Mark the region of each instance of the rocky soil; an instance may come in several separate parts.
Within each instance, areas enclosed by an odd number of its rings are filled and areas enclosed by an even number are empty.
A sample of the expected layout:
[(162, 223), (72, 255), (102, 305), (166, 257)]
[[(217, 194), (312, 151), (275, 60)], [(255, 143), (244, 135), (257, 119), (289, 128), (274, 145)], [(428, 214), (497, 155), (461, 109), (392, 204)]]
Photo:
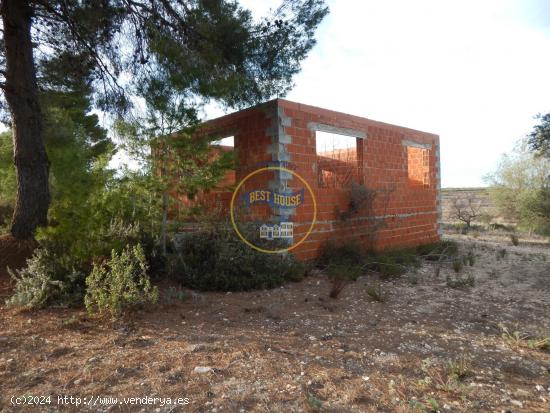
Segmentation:
[[(330, 285), (322, 273), (315, 273), (302, 282), (269, 291), (232, 294), (188, 294), (187, 299), (168, 302), (140, 312), (125, 322), (113, 323), (90, 318), (83, 310), (51, 309), (30, 313), (0, 308), (0, 408), (7, 411), (300, 412), (319, 411), (342, 412), (550, 412), (550, 340), (550, 306), (550, 245), (523, 240), (515, 247), (505, 238), (450, 236), (459, 241), (462, 254), (472, 253), (475, 259), (457, 275), (450, 264), (444, 265), (437, 277), (433, 261), (397, 279), (381, 282), (382, 301), (375, 301), (366, 290), (378, 282), (378, 274), (367, 274), (345, 288), (338, 300), (328, 298)], [(138, 404), (130, 405), (122, 397), (188, 398), (185, 405)], [(24, 408), (10, 404), (13, 396), (51, 396), (50, 403)], [(87, 405), (58, 404), (60, 395), (86, 398)], [(452, 280), (474, 280), (474, 286), (447, 283), (448, 276)], [(116, 405), (110, 400), (95, 397), (118, 397)]]

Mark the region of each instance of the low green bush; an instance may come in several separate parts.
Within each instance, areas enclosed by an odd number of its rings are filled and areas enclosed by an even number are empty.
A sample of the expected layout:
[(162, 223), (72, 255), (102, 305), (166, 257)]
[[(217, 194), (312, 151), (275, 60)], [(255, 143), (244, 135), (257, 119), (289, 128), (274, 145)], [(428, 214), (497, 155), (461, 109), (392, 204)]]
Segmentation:
[(475, 277), (471, 274), (466, 275), (468, 276), (462, 277), (458, 275), (457, 274), (454, 278), (448, 275), (446, 279), (446, 285), (450, 288), (454, 288), (459, 289), (463, 288), (472, 287), (475, 285)]
[(366, 290), (367, 295), (373, 299), (374, 301), (381, 302), (385, 302), (386, 300), (386, 296), (382, 289), (381, 284), (380, 282), (374, 282), (367, 285)]
[(507, 254), (507, 250), (504, 248), (502, 248), (498, 250), (496, 254), (497, 260), (503, 259), (505, 258)]
[(394, 278), (404, 274), (410, 267), (419, 267), (421, 262), (418, 254), (414, 248), (402, 249), (388, 250), (374, 253), (372, 252), (367, 255), (366, 260), (365, 268), (371, 271), (379, 272), (382, 279)]
[(357, 279), (363, 272), (362, 266), (355, 264), (346, 264), (330, 263), (326, 269), (327, 275), (331, 282), (331, 290), (329, 296), (332, 298), (337, 298), (346, 285), (357, 280)]
[(366, 252), (362, 245), (357, 240), (349, 240), (338, 242), (330, 240), (321, 245), (320, 251), (316, 260), (316, 264), (321, 267), (328, 266), (332, 264), (351, 265), (363, 265), (365, 262)]
[(456, 273), (457, 273), (461, 272), (464, 266), (464, 262), (462, 259), (456, 258), (452, 263), (452, 267), (455, 272)]
[(391, 250), (386, 250), (377, 252), (365, 250), (358, 241), (353, 240), (349, 240), (338, 242), (330, 240), (326, 242), (322, 245), (316, 262), (319, 267), (325, 268), (333, 264), (353, 266), (352, 265), (360, 266), (365, 270), (375, 271), (380, 273), (382, 278), (390, 278), (402, 275), (411, 267), (419, 267), (422, 259), (437, 261), (443, 256), (443, 258), (450, 258), (456, 256), (458, 252), (458, 245), (451, 241), (423, 244), (416, 247)]
[(42, 308), (48, 306), (68, 306), (77, 304), (82, 302), (84, 287), (85, 274), (74, 267), (74, 261), (67, 255), (58, 255), (49, 249), (38, 248), (27, 262), (27, 266), (14, 272), (9, 270), (10, 274), (15, 281), (15, 291), (12, 297), (7, 301), (7, 305), (32, 309)]
[(141, 243), (133, 246), (126, 246), (119, 254), (113, 249), (110, 259), (102, 263), (94, 264), (91, 274), (86, 279), (86, 288), (85, 303), (87, 310), (91, 313), (109, 313), (114, 317), (118, 317), (127, 309), (148, 303), (155, 303), (158, 299), (158, 289), (152, 285), (148, 273), (148, 266)]
[(168, 271), (171, 276), (185, 286), (194, 289), (204, 291), (242, 291), (273, 288), (284, 284), (290, 281), (299, 281), (306, 275), (307, 265), (296, 260), (290, 255), (261, 253), (250, 247), (241, 241), (230, 227), (219, 225), (217, 227), (190, 234), (184, 240), (180, 252), (169, 257)]

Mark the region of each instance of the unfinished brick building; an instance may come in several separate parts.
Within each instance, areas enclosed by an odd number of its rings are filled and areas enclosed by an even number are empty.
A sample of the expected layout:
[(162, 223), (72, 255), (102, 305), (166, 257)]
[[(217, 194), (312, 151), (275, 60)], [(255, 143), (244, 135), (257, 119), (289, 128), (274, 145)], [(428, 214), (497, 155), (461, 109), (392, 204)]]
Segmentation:
[[(328, 239), (339, 240), (354, 238), (375, 249), (397, 248), (438, 241), (440, 237), (439, 222), (441, 214), (439, 136), (432, 134), (280, 99), (276, 99), (260, 105), (206, 122), (200, 132), (224, 139), (218, 142), (224, 150), (236, 150), (237, 170), (228, 173), (221, 189), (207, 195), (227, 208), (232, 195), (232, 187), (253, 171), (266, 166), (283, 166), (297, 173), (309, 183), (317, 202), (317, 213), (313, 229), (307, 238), (290, 252), (303, 259), (314, 258), (322, 242)], [(269, 219), (273, 222), (292, 221), (294, 225), (294, 240), (301, 239), (309, 227), (312, 219), (313, 205), (311, 197), (305, 197), (299, 208), (281, 209), (271, 207)], [(248, 188), (261, 187), (294, 191), (303, 186), (294, 175), (278, 170), (258, 176)], [(362, 194), (371, 196), (364, 205), (353, 207), (353, 185)]]

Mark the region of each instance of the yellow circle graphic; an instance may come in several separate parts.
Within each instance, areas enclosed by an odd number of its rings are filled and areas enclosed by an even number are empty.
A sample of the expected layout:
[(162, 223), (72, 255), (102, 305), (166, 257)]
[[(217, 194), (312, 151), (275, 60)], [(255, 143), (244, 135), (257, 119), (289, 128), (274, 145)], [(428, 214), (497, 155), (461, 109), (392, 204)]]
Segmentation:
[[(271, 254), (287, 252), (295, 248), (305, 241), (312, 231), (316, 221), (317, 211), (317, 205), (315, 195), (306, 180), (297, 173), (287, 168), (275, 166), (270, 166), (262, 168), (253, 171), (241, 180), (235, 189), (232, 196), (230, 206), (230, 214), (232, 226), (239, 237), (245, 244), (258, 251)], [(246, 239), (239, 230), (238, 226), (236, 225), (234, 213), (234, 203), (239, 190), (245, 182), (255, 175), (264, 171), (274, 171), (277, 170), (287, 172), (295, 176), (304, 184), (311, 196), (313, 203), (314, 210), (313, 213), (313, 218), (309, 228), (305, 235), (296, 243), (289, 247), (275, 250), (268, 250), (257, 246)]]

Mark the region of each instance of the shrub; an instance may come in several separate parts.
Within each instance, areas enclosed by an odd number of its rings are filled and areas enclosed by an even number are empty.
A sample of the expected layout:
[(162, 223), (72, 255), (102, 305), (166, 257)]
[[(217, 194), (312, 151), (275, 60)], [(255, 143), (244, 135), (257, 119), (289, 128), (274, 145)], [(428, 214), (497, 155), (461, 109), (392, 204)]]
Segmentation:
[(360, 211), (364, 207), (370, 208), (377, 194), (376, 190), (371, 189), (367, 187), (363, 184), (359, 184), (355, 182), (352, 182), (350, 193), (350, 211), (355, 213)]
[(164, 293), (164, 297), (163, 295), (164, 301), (168, 304), (174, 304), (178, 302), (182, 302), (185, 301), (191, 297), (191, 295), (183, 289), (174, 287), (175, 286), (170, 286)]
[(322, 244), (316, 262), (321, 267), (330, 265), (331, 264), (354, 265), (362, 265), (365, 261), (366, 252), (359, 242), (354, 240), (348, 240), (337, 243), (337, 242), (330, 240)]
[(510, 234), (510, 239), (512, 243), (514, 246), (518, 246), (519, 244), (519, 239), (517, 235), (515, 234)]
[(449, 378), (459, 381), (462, 381), (467, 378), (473, 375), (472, 365), (470, 359), (463, 355), (448, 362), (448, 374)]
[(455, 259), (452, 263), (452, 267), (455, 272), (455, 273), (459, 273), (463, 268), (464, 264), (463, 265), (463, 260), (459, 259)]
[[(412, 267), (417, 269), (421, 263), (420, 257), (431, 261), (440, 261), (445, 258), (449, 259), (455, 257), (458, 252), (458, 246), (455, 242), (447, 241), (425, 244), (412, 248), (389, 250), (378, 252), (364, 250), (360, 243), (354, 240), (343, 241), (338, 243), (331, 240), (324, 243), (321, 247), (320, 252), (316, 261), (317, 265), (323, 268), (327, 268), (333, 264), (345, 266), (358, 266), (366, 270), (380, 273), (381, 278), (384, 279), (395, 277), (402, 275)], [(473, 264), (474, 258), (473, 256), (466, 259)]]
[(449, 276), (447, 277), (446, 282), (447, 286), (451, 288), (460, 288), (473, 287), (475, 284), (475, 279), (473, 275), (469, 273), (469, 275), (465, 277), (461, 277), (457, 275), (454, 279)]
[(290, 281), (299, 281), (305, 276), (307, 268), (305, 264), (295, 260), (291, 255), (273, 254), (262, 253), (251, 248), (241, 241), (230, 227), (223, 226), (190, 234), (186, 237), (180, 252), (171, 256), (169, 260), (169, 274), (187, 287), (198, 290), (207, 291), (245, 291), (249, 290), (273, 288)]
[(402, 275), (411, 267), (418, 267), (420, 263), (419, 257), (415, 249), (401, 249), (397, 250), (393, 250), (371, 253), (366, 258), (365, 268), (369, 270), (379, 272), (382, 279), (386, 279), (396, 277)]
[(10, 275), (15, 281), (15, 294), (7, 301), (7, 305), (31, 309), (35, 309), (53, 305), (72, 305), (81, 302), (84, 288), (84, 274), (75, 270), (69, 257), (56, 255), (53, 251), (42, 248), (38, 248), (27, 262), (27, 266), (15, 272), (9, 270)]
[(110, 260), (103, 263), (94, 264), (91, 274), (86, 278), (86, 285), (85, 306), (90, 313), (101, 313), (108, 312), (114, 317), (120, 316), (126, 310), (135, 306), (158, 301), (158, 289), (152, 286), (148, 274), (148, 266), (141, 243), (134, 246), (127, 246), (119, 254), (113, 249)]
[(367, 295), (377, 302), (385, 302), (386, 300), (386, 295), (383, 293), (380, 281), (375, 283), (369, 284), (366, 288)]
[(363, 270), (361, 266), (357, 265), (331, 263), (327, 268), (327, 274), (330, 280), (332, 285), (331, 290), (329, 294), (331, 298), (337, 298), (341, 292), (348, 283), (356, 281), (359, 276), (361, 275)]
[(473, 266), (475, 263), (475, 258), (476, 260), (474, 253), (471, 251), (470, 250), (466, 256), (466, 261), (469, 266)]

